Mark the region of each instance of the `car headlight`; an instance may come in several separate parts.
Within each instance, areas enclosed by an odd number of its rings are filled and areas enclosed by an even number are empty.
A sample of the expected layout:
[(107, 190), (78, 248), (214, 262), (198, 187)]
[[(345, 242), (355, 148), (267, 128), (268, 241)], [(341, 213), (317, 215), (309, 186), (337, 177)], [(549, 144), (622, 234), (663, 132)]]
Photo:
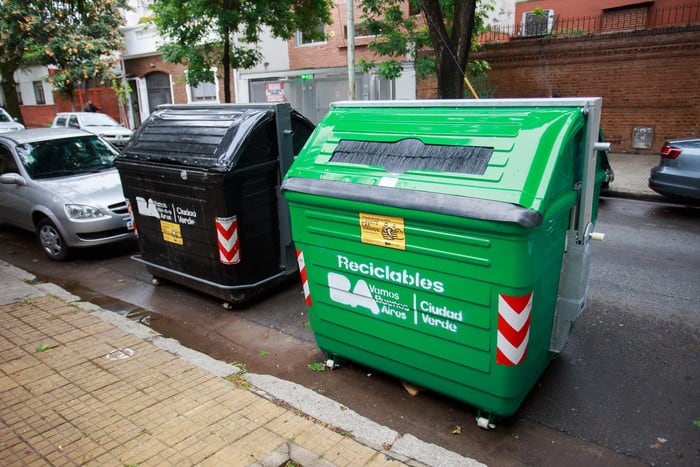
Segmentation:
[(100, 218), (106, 215), (97, 208), (92, 206), (86, 205), (68, 204), (64, 206), (67, 215), (70, 219), (79, 220), (84, 220)]

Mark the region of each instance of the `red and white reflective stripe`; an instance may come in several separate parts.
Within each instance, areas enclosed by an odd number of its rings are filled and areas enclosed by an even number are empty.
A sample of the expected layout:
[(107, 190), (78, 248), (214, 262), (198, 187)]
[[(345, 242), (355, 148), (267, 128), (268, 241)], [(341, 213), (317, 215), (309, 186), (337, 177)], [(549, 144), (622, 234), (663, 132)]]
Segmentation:
[(513, 296), (499, 295), (498, 312), (498, 327), (496, 364), (515, 366), (523, 362), (527, 353), (530, 329), (533, 292), (524, 296)]
[(300, 250), (296, 250), (297, 260), (303, 288), (305, 301), (307, 306), (311, 308), (312, 304), (306, 269), (303, 252)]
[(237, 216), (233, 216), (226, 218), (216, 218), (216, 228), (220, 262), (226, 265), (238, 264), (241, 260), (238, 232)]
[(135, 235), (139, 236), (138, 235), (138, 233), (135, 219), (131, 205), (129, 199), (126, 199), (126, 202), (129, 218), (130, 216), (132, 229), (134, 230)]

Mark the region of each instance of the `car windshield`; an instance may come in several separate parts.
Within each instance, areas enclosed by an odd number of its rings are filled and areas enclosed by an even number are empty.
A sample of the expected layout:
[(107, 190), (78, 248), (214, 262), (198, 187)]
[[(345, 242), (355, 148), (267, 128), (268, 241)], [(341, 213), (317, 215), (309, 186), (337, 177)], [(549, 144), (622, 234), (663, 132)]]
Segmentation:
[(111, 169), (118, 154), (116, 150), (96, 136), (89, 136), (28, 143), (18, 146), (17, 150), (24, 166), (30, 177), (34, 179), (43, 179), (75, 175), (98, 172), (104, 170)]
[(97, 113), (93, 113), (91, 114), (86, 114), (81, 117), (84, 126), (120, 126), (119, 123), (109, 116), (105, 114)]
[(0, 111), (0, 122), (11, 122), (12, 120), (12, 119), (9, 114), (4, 111)]

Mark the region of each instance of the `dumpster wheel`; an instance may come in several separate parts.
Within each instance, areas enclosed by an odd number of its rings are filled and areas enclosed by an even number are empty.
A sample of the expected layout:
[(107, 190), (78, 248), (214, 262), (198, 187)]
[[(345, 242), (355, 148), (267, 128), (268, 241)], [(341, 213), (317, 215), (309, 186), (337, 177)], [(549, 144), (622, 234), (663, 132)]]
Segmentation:
[(496, 428), (496, 426), (490, 413), (483, 413), (480, 409), (477, 414), (476, 421), (478, 426), (483, 429), (488, 430), (492, 430)]
[(154, 286), (158, 286), (161, 285), (161, 280), (160, 278), (156, 276), (152, 276), (152, 277), (151, 281)]

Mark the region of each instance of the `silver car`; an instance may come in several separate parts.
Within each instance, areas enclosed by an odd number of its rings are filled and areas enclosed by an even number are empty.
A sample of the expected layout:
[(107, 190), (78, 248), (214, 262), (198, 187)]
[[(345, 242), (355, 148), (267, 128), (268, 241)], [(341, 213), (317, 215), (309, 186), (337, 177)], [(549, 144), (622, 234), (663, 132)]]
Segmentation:
[(4, 109), (0, 107), (0, 132), (4, 132), (22, 130), (26, 127), (20, 123), (15, 119)]
[(124, 147), (132, 137), (133, 132), (119, 123), (107, 114), (96, 112), (61, 112), (56, 115), (51, 126), (57, 128), (79, 128), (97, 134), (110, 143), (120, 149)]
[(119, 152), (98, 136), (81, 130), (43, 128), (4, 133), (0, 134), (0, 221), (37, 233), (38, 241), (46, 255), (53, 260), (65, 260), (72, 249), (106, 244), (134, 238), (133, 226), (114, 161)]
[(659, 164), (651, 169), (648, 184), (651, 189), (673, 200), (692, 203), (700, 203), (700, 138), (686, 138), (666, 141), (661, 151)]

